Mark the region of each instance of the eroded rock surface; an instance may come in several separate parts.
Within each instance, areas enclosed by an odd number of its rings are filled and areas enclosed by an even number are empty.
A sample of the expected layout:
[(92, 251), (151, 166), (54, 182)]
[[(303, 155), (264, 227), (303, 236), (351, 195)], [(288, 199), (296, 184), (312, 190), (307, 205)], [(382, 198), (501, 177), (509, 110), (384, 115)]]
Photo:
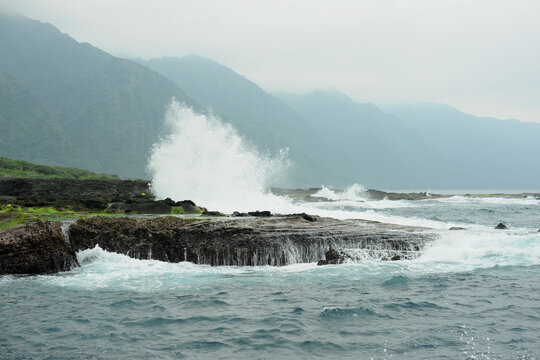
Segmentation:
[(189, 261), (198, 264), (221, 265), (284, 265), (296, 263), (315, 262), (325, 258), (325, 253), (331, 248), (347, 254), (348, 258), (355, 260), (369, 258), (390, 259), (397, 256), (401, 259), (411, 259), (418, 256), (425, 243), (437, 237), (424, 229), (357, 220), (344, 221), (300, 214), (285, 216), (239, 218), (191, 219), (172, 217), (146, 218), (110, 218), (98, 217), (79, 220), (69, 228), (69, 237), (72, 247), (76, 250), (84, 250), (98, 245), (105, 250), (125, 254), (134, 258), (159, 260), (173, 262)]
[(74, 251), (65, 240), (59, 223), (44, 221), (37, 221), (26, 225), (0, 230), (0, 274), (41, 274), (54, 273), (62, 271), (67, 271), (79, 265)]

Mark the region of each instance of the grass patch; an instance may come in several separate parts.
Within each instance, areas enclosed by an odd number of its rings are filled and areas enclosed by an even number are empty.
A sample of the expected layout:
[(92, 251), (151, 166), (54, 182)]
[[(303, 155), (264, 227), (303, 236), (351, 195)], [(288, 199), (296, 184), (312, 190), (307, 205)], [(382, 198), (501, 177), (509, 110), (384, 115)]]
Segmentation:
[(11, 227), (19, 225), (25, 223), (29, 220), (29, 216), (26, 214), (18, 213), (13, 216), (3, 220), (0, 220), (0, 229), (8, 228)]
[(7, 204), (0, 207), (0, 229), (3, 229), (38, 220), (59, 221), (100, 216), (106, 216), (110, 217), (114, 216), (125, 215), (125, 214), (107, 212), (108, 210), (92, 212), (76, 212), (69, 209), (60, 210), (53, 207), (45, 207), (25, 208), (10, 204)]
[(117, 175), (112, 175), (96, 173), (86, 170), (68, 167), (50, 166), (40, 165), (21, 160), (15, 160), (0, 156), (0, 176), (24, 177), (33, 178), (56, 178), (79, 179), (119, 179)]
[(185, 213), (184, 209), (180, 206), (172, 206), (170, 214), (173, 215), (178, 215), (183, 214)]

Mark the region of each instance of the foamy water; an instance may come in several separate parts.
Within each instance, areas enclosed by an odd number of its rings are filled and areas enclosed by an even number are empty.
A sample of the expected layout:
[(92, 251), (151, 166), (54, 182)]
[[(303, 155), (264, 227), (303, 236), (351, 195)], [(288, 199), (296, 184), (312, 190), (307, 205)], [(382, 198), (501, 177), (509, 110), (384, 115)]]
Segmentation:
[(189, 199), (210, 209), (225, 212), (232, 212), (236, 210), (257, 210), (269, 203), (279, 206), (281, 199), (267, 192), (271, 180), (279, 179), (288, 165), (286, 148), (277, 157), (265, 156), (247, 144), (231, 125), (222, 123), (218, 118), (195, 113), (192, 109), (173, 101), (168, 108), (166, 115), (166, 123), (171, 133), (154, 146), (149, 160), (148, 169), (152, 175), (152, 188), (158, 198)]

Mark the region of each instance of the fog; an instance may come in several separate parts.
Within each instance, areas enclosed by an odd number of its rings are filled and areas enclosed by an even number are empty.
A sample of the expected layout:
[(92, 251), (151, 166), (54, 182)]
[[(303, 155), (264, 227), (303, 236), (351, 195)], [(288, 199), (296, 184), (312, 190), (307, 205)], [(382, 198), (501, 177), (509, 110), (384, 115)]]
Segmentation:
[(540, 1), (455, 1), (421, 0), (397, 1), (388, 0), (360, 1), (249, 1), (245, 0), (221, 1), (123, 1), (21, 0), (0, 2), (2, 9), (51, 23), (80, 41), (87, 42), (119, 56), (148, 58), (197, 54), (211, 58), (235, 70), (270, 91), (307, 91), (317, 88), (336, 88), (360, 102), (392, 103), (430, 101), (450, 104), (475, 115), (540, 122), (540, 24), (538, 20)]

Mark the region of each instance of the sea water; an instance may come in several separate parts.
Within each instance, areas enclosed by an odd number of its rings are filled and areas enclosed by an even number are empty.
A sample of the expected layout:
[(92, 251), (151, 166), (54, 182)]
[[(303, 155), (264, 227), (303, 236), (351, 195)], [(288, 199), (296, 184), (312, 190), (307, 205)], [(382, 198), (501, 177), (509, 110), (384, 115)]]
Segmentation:
[[(201, 204), (222, 211), (270, 210), (274, 212), (303, 212), (342, 219), (358, 218), (430, 228), (440, 236), (428, 245), (416, 260), (390, 261), (368, 260), (337, 265), (295, 264), (282, 267), (213, 267), (188, 263), (168, 263), (152, 260), (137, 260), (96, 248), (77, 253), (81, 268), (54, 275), (26, 276), (0, 276), (0, 359), (304, 359), (321, 358), (344, 359), (537, 359), (540, 355), (540, 202), (538, 198), (472, 197), (461, 196), (414, 201), (368, 200), (361, 185), (353, 185), (341, 193), (324, 186), (318, 195), (328, 200), (314, 203), (295, 202), (266, 193), (267, 182), (284, 163), (283, 158), (265, 158), (246, 146), (232, 128), (173, 103), (167, 115), (173, 133), (155, 146), (149, 167), (153, 175), (154, 191), (161, 197), (190, 198)], [(494, 230), (499, 221), (508, 225), (508, 230)], [(447, 230), (453, 226), (466, 228), (459, 231)], [(198, 158), (216, 162), (210, 166)], [(220, 148), (229, 155), (220, 158)], [(224, 150), (231, 140), (235, 145)]]

